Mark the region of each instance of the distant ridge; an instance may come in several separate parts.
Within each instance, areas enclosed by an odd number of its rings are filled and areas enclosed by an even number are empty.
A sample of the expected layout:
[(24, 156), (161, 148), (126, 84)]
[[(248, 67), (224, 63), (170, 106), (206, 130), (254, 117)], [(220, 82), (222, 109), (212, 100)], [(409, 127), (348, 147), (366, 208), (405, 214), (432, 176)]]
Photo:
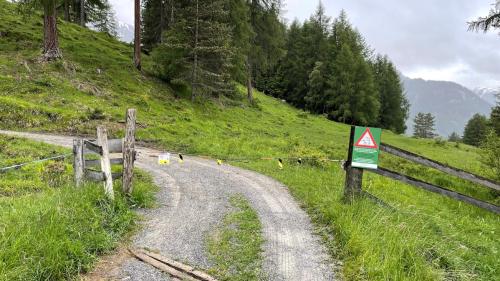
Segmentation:
[(475, 114), (478, 113), (485, 115), (489, 115), (493, 104), (486, 101), (472, 91), (457, 83), (442, 81), (429, 81), (421, 79), (413, 79), (403, 76), (402, 79), (406, 93), (411, 105), (410, 110), (410, 117), (407, 123), (407, 134), (413, 134), (413, 119), (418, 112), (429, 112), (436, 116), (436, 126), (437, 132), (441, 137), (446, 137), (455, 132), (462, 134), (464, 127), (469, 119)]

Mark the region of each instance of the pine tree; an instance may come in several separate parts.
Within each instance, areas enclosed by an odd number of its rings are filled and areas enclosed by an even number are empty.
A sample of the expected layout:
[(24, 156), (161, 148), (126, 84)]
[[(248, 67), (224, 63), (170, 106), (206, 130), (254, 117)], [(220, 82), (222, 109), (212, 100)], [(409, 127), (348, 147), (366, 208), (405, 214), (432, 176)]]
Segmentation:
[(455, 143), (461, 142), (461, 139), (458, 133), (454, 132), (448, 137), (448, 141), (453, 142), (457, 142)]
[(307, 84), (308, 88), (308, 92), (305, 98), (306, 108), (314, 112), (319, 113), (326, 113), (326, 97), (325, 93), (327, 84), (326, 70), (323, 62), (317, 62), (315, 67), (309, 76), (309, 80)]
[(246, 62), (247, 84), (247, 98), (251, 104), (253, 101), (253, 90), (254, 84), (266, 84), (264, 83), (259, 83), (262, 77), (268, 76), (283, 54), (282, 48), (284, 41), (285, 28), (279, 17), (281, 6), (281, 0), (248, 0), (249, 4), (249, 13), (250, 25), (252, 29), (252, 35), (249, 44), (251, 47), (247, 56)]
[(484, 116), (479, 114), (475, 114), (468, 122), (466, 126), (464, 131), (463, 142), (467, 144), (475, 146), (479, 146), (484, 140), (488, 132), (488, 119)]
[(414, 121), (414, 134), (413, 132), (414, 137), (421, 138), (433, 138), (437, 136), (435, 133), (435, 117), (430, 113), (424, 113), (420, 112), (415, 116)]
[(92, 20), (94, 26), (98, 31), (106, 33), (114, 37), (117, 37), (115, 13), (110, 4), (108, 0), (102, 0), (103, 5), (100, 9), (96, 10)]
[(142, 42), (145, 48), (150, 51), (157, 45), (164, 42), (164, 34), (172, 25), (175, 19), (175, 12), (180, 1), (170, 0), (145, 0), (143, 3), (142, 24), (143, 22), (142, 31)]
[(490, 123), (492, 128), (496, 133), (499, 137), (500, 135), (500, 101), (498, 101), (497, 104), (492, 110), (490, 117)]
[(373, 69), (377, 88), (380, 98), (380, 114), (378, 124), (378, 126), (395, 132), (401, 134), (406, 131), (406, 125), (405, 125), (409, 112), (409, 103), (403, 91), (403, 87), (398, 73), (394, 65), (390, 61), (387, 56), (382, 57), (381, 55), (377, 56), (373, 65)]
[(330, 60), (328, 86), (326, 107), (329, 115), (333, 120), (350, 124), (369, 125), (375, 125), (378, 120), (379, 110), (380, 106), (378, 94), (375, 85), (372, 71), (367, 61), (367, 57), (370, 52), (360, 34), (352, 27), (347, 18), (346, 14), (343, 10), (339, 17), (334, 22), (332, 35), (330, 39)]
[(175, 85), (191, 89), (193, 101), (198, 96), (208, 97), (212, 96), (229, 95), (235, 91), (230, 79), (233, 50), (231, 46), (231, 30), (228, 24), (228, 0), (195, 0), (183, 2), (177, 9), (178, 18), (170, 29), (165, 35), (165, 43), (161, 44), (154, 52), (156, 68), (160, 76)]
[(231, 42), (234, 49), (234, 54), (232, 64), (233, 65), (232, 74), (233, 79), (245, 85), (247, 74), (246, 76), (247, 65), (246, 67), (247, 58), (251, 48), (250, 41), (254, 35), (250, 21), (250, 8), (246, 0), (233, 0), (229, 2), (229, 24), (232, 28), (231, 37)]

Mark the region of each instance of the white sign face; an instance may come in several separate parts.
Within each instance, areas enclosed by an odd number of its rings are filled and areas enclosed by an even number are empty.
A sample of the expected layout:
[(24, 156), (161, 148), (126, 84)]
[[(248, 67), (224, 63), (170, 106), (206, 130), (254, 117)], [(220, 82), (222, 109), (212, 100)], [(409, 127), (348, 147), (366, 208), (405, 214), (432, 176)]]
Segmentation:
[(158, 156), (158, 164), (161, 165), (168, 165), (170, 164), (171, 154), (169, 153), (163, 153)]

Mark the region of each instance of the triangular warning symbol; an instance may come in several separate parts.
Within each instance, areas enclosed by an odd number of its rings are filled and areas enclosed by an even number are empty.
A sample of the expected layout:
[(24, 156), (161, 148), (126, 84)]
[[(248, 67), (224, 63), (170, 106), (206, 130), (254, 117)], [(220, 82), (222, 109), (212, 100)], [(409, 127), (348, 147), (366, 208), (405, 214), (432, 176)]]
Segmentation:
[(369, 148), (378, 148), (378, 146), (373, 137), (369, 128), (367, 128), (365, 132), (361, 135), (360, 139), (356, 142), (354, 146), (358, 147)]

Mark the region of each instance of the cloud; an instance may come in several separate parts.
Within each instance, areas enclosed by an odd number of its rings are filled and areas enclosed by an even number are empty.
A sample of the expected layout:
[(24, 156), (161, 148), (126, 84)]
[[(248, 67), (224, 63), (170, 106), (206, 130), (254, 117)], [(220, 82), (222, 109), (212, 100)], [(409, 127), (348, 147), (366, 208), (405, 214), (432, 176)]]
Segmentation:
[(117, 20), (130, 25), (134, 25), (134, 0), (109, 0), (112, 5), (116, 13)]

